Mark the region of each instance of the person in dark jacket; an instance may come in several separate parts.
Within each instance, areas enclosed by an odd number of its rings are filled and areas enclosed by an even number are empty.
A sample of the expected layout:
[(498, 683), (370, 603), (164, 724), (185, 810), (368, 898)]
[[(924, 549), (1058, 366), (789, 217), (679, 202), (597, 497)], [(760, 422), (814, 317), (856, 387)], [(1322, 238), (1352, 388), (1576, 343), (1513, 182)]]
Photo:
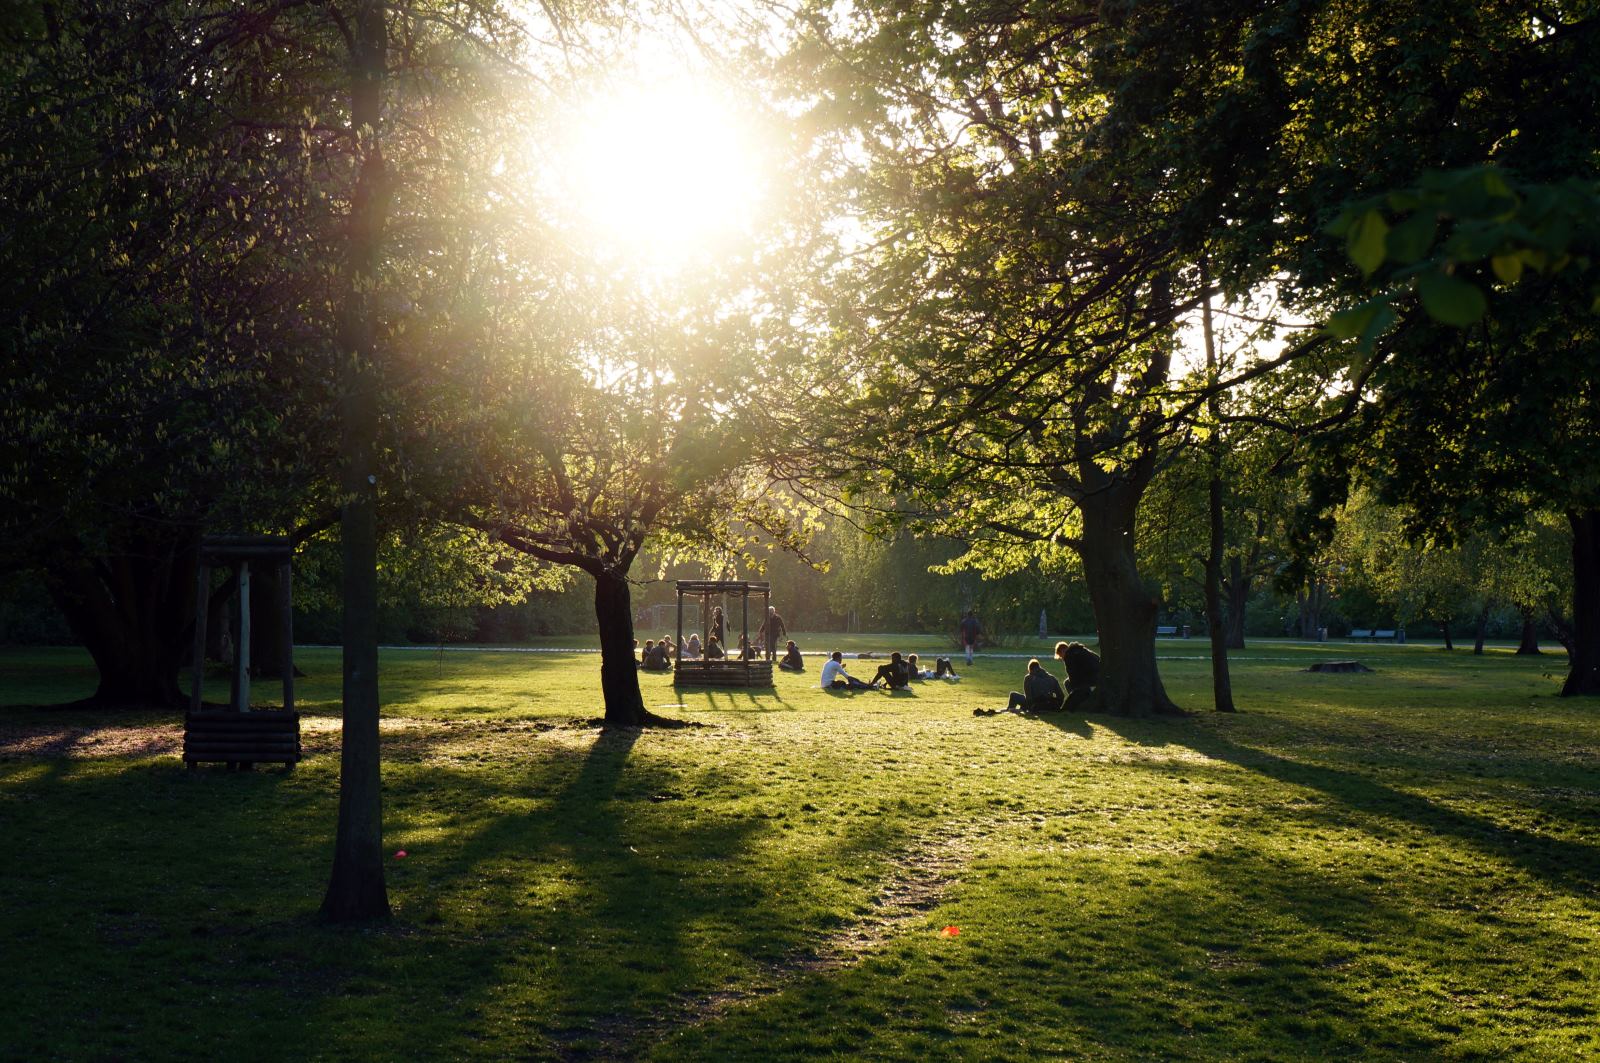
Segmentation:
[(1057, 642), (1054, 652), (1066, 668), (1068, 696), (1064, 707), (1069, 711), (1078, 711), (1089, 699), (1095, 687), (1099, 685), (1101, 666), (1100, 657), (1081, 643)]
[(969, 609), (967, 613), (959, 623), (959, 635), (966, 654), (966, 664), (973, 665), (973, 656), (982, 632), (981, 626), (974, 609)]
[(902, 689), (908, 685), (911, 677), (909, 666), (898, 651), (893, 651), (889, 662), (879, 667), (871, 684), (875, 688), (881, 680), (890, 689)]
[(760, 626), (757, 633), (759, 639), (764, 641), (767, 659), (772, 660), (776, 658), (776, 651), (779, 637), (787, 637), (787, 629), (784, 620), (777, 612), (775, 607), (769, 606), (767, 615)]
[(1052, 712), (1061, 709), (1066, 697), (1059, 680), (1045, 669), (1037, 659), (1029, 661), (1022, 692), (1011, 691), (1006, 711), (1030, 713)]
[(786, 671), (801, 672), (805, 670), (802, 656), (794, 640), (788, 640), (785, 654), (778, 664), (779, 668)]

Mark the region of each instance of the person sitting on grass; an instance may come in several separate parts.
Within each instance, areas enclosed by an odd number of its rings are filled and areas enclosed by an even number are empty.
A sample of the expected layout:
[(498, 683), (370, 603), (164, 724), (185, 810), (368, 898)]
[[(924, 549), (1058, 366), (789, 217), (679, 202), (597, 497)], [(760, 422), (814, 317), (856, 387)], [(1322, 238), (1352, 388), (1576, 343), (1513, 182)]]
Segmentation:
[(1065, 705), (1066, 711), (1078, 711), (1089, 699), (1100, 679), (1100, 657), (1081, 643), (1058, 642), (1055, 647), (1055, 654), (1063, 663), (1066, 669), (1068, 694)]
[(704, 656), (707, 660), (722, 659), (726, 656), (720, 641), (716, 635), (711, 635), (706, 644)]
[(739, 645), (739, 660), (744, 661), (753, 661), (759, 659), (759, 654), (756, 648), (751, 644), (746, 636), (741, 635)]
[(1037, 659), (1031, 659), (1028, 665), (1022, 692), (1011, 691), (1007, 708), (1003, 710), (974, 710), (974, 715), (993, 715), (1000, 711), (1029, 714), (1058, 711), (1065, 701), (1065, 694), (1059, 681), (1052, 674), (1045, 670)]
[(891, 653), (890, 662), (879, 667), (871, 684), (875, 688), (881, 679), (888, 689), (902, 689), (908, 685), (911, 677), (911, 668), (897, 650)]
[(695, 659), (699, 659), (702, 654), (702, 648), (698, 633), (692, 633), (682, 646), (682, 656), (686, 658)]
[(871, 685), (849, 675), (842, 662), (842, 652), (835, 650), (822, 667), (820, 688), (826, 690), (861, 690), (874, 689)]
[(783, 670), (797, 672), (805, 671), (801, 653), (793, 640), (788, 640), (785, 655), (779, 662), (778, 667)]
[(953, 680), (958, 680), (962, 678), (953, 671), (953, 663), (950, 658), (941, 656), (936, 659), (936, 665), (932, 678), (941, 678)]
[(659, 671), (671, 671), (671, 661), (665, 640), (659, 645), (652, 640), (647, 640), (642, 655), (641, 666), (642, 670)]

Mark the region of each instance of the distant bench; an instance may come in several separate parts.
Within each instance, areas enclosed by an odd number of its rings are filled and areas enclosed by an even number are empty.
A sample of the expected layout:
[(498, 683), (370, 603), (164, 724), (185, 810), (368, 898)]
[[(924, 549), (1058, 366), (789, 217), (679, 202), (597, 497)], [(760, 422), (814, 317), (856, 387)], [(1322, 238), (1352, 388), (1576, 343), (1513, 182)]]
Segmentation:
[(1390, 629), (1380, 629), (1376, 630), (1366, 629), (1351, 629), (1348, 638), (1352, 640), (1364, 639), (1373, 641), (1384, 640), (1395, 640), (1397, 631)]
[(1155, 630), (1156, 637), (1181, 637), (1185, 638), (1189, 637), (1187, 631), (1183, 631), (1180, 635), (1180, 630), (1178, 626), (1157, 626)]

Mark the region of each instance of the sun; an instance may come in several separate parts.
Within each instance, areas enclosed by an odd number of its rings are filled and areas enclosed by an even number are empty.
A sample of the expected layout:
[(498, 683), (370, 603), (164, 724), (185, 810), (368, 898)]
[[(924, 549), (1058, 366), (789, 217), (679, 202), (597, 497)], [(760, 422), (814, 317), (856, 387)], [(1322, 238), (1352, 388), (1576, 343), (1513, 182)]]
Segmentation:
[(764, 186), (756, 125), (738, 111), (733, 100), (710, 84), (678, 76), (639, 77), (605, 89), (574, 110), (561, 144), (558, 164), (566, 199), (584, 233), (612, 254), (648, 267), (671, 268), (725, 252), (750, 232), (762, 205)]

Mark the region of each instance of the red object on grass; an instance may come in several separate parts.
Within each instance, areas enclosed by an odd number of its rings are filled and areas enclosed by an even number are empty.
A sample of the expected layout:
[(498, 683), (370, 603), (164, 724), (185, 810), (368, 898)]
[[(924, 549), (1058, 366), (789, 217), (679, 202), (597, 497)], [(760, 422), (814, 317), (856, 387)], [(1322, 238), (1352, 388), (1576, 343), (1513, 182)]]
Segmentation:
[(394, 857), (396, 859), (401, 859), (407, 857), (408, 853), (404, 850), (399, 850), (395, 852)]
[(955, 937), (959, 935), (960, 931), (959, 927), (951, 925), (946, 927), (939, 933), (944, 937)]

